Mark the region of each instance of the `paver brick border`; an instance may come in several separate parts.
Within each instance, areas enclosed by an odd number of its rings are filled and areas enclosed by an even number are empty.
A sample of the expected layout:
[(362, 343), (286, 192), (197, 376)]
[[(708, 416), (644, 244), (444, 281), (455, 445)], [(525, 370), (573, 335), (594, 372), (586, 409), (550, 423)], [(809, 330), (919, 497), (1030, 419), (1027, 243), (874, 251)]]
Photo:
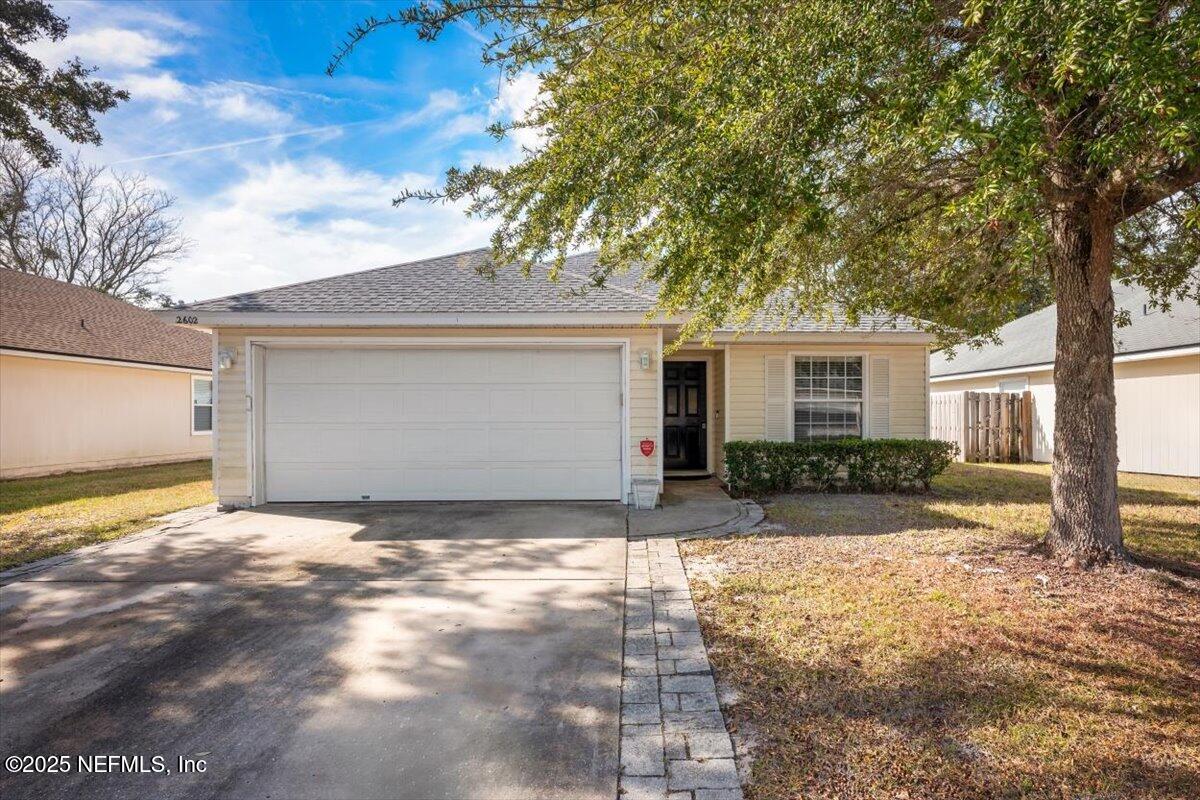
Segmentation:
[(718, 701), (715, 684), (675, 537), (633, 540), (627, 543), (624, 648), (620, 725), (620, 770), (617, 800), (743, 800), (732, 745)]

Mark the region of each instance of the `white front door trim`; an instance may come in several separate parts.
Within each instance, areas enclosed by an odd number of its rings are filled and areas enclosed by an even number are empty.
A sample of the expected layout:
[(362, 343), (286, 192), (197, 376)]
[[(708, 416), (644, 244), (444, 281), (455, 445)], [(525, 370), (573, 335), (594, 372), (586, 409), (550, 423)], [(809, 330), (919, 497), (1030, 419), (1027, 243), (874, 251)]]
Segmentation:
[(629, 378), (630, 339), (619, 337), (546, 337), (542, 336), (474, 337), (318, 336), (267, 335), (246, 337), (246, 394), (247, 462), (251, 481), (251, 506), (264, 503), (263, 422), (261, 399), (264, 395), (263, 372), (263, 351), (272, 348), (328, 349), (387, 348), (487, 348), (510, 349), (560, 347), (569, 349), (592, 348), (617, 348), (620, 352), (621, 386), (621, 453), (620, 463), (621, 501), (628, 503), (632, 493), (630, 466), (630, 423)]

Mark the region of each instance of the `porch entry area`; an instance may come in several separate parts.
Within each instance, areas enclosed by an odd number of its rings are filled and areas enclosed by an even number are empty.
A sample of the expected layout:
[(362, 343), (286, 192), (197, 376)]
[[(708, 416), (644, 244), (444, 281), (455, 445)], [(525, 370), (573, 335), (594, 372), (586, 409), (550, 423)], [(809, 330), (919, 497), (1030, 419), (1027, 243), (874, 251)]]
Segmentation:
[(662, 367), (663, 429), (663, 469), (667, 475), (706, 475), (710, 473), (709, 456), (709, 373), (707, 360), (673, 360), (664, 362)]

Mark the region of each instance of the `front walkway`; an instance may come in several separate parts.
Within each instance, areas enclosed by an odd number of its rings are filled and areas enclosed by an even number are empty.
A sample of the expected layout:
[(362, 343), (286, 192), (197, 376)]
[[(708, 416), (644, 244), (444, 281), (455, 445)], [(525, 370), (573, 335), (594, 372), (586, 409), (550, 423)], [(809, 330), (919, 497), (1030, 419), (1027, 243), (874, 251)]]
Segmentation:
[(627, 553), (624, 652), (620, 722), (620, 800), (743, 800), (733, 750), (718, 702), (716, 688), (675, 538), (629, 541)]

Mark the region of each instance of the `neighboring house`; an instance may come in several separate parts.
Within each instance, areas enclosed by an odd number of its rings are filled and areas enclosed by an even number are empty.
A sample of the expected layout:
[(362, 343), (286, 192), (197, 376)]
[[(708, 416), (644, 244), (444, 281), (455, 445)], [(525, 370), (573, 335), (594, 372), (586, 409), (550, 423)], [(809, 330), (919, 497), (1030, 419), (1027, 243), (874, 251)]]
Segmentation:
[(212, 336), (163, 323), (150, 312), (83, 287), (7, 269), (0, 269), (0, 479), (205, 458), (211, 454), (211, 390)]
[(222, 504), (247, 505), (270, 501), (566, 499), (629, 500), (633, 479), (661, 480), (664, 473), (720, 474), (724, 441), (849, 436), (924, 438), (928, 430), (928, 336), (908, 320), (865, 319), (855, 328), (798, 320), (784, 329), (763, 318), (743, 332), (717, 330), (709, 347), (690, 341), (664, 359), (664, 348), (675, 341), (681, 319), (646, 320), (655, 298), (626, 277), (599, 288), (589, 285), (593, 254), (569, 258), (559, 284), (505, 268), (492, 280), (476, 273), (489, 254), (480, 250), (201, 302), (161, 315), (181, 324), (213, 329), (217, 339), (216, 483)]
[[(1146, 289), (1113, 282), (1116, 308), (1128, 312), (1130, 325), (1116, 329), (1114, 362), (1119, 468), (1125, 471), (1192, 476), (1200, 475), (1200, 306), (1193, 302), (1176, 302), (1168, 313), (1152, 308)], [(931, 381), (933, 393), (965, 390), (990, 392), (1031, 391), (1034, 403), (1034, 461), (1052, 460), (1055, 398), (1054, 377), (1056, 309), (1051, 306), (1010, 322), (997, 331), (1002, 343), (975, 350), (962, 347), (953, 358), (939, 351), (931, 359)]]

